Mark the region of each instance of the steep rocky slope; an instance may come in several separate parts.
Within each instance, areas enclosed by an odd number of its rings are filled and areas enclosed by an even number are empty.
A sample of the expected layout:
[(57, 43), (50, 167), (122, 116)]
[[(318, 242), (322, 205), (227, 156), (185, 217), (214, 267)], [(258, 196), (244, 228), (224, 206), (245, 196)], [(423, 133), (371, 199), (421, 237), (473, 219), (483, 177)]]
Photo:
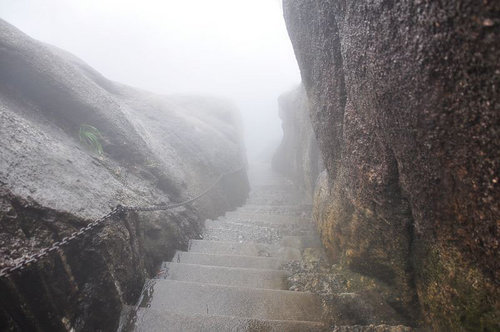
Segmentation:
[[(34, 253), (107, 213), (118, 204), (148, 206), (153, 204), (178, 202), (198, 194), (214, 183), (221, 174), (239, 169), (246, 164), (238, 114), (228, 102), (207, 98), (183, 96), (168, 97), (156, 95), (111, 82), (77, 58), (61, 50), (32, 39), (0, 19), (0, 263), (2, 267), (12, 264), (23, 255)], [(122, 305), (135, 303), (145, 278), (152, 274), (160, 261), (169, 259), (175, 250), (186, 247), (188, 239), (197, 237), (200, 232), (200, 221), (220, 214), (241, 204), (246, 198), (248, 191), (247, 172), (243, 169), (225, 177), (210, 193), (194, 205), (163, 212), (130, 213), (106, 222), (105, 226), (59, 251), (22, 272), (0, 280), (0, 330), (39, 331), (75, 330), (80, 331), (115, 330)], [(82, 144), (78, 135), (87, 124), (99, 129), (103, 154)]]
[(312, 123), (326, 168), (316, 192), (314, 214), (324, 243), (331, 259), (355, 271), (377, 279), (397, 290), (392, 306), (415, 321), (421, 317), (437, 331), (493, 331), (499, 329), (500, 313), (498, 226), (500, 193), (499, 187), (500, 161), (500, 98), (498, 92), (500, 81), (500, 4), (492, 1), (395, 2), (391, 1), (353, 2), (346, 1), (284, 0), (285, 17), (309, 100)]

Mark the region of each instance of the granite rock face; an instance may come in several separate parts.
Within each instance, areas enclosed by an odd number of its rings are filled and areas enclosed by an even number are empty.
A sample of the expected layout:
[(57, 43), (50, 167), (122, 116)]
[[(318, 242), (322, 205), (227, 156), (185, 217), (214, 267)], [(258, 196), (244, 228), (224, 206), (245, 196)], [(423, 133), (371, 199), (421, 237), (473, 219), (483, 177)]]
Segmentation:
[(498, 331), (500, 287), (499, 251), (500, 189), (500, 95), (498, 91), (500, 84), (500, 3), (492, 1), (370, 1), (366, 2), (303, 0), (284, 0), (284, 13), (309, 101), (312, 122), (326, 170), (320, 177), (315, 196), (315, 217), (330, 258), (358, 272), (377, 278), (398, 290), (393, 307), (417, 321), (421, 317), (437, 331)]
[[(188, 239), (197, 237), (201, 231), (200, 221), (217, 216), (244, 203), (249, 189), (245, 167), (246, 161), (238, 113), (231, 104), (222, 100), (185, 96), (159, 96), (110, 81), (80, 60), (64, 51), (32, 39), (4, 21), (0, 22), (0, 267), (11, 265), (24, 255), (32, 254), (69, 234), (108, 212), (117, 205), (150, 206), (154, 204), (180, 202), (201, 193), (215, 182), (221, 174), (239, 169), (221, 180), (209, 194), (193, 205), (162, 212), (129, 213), (106, 222), (105, 226), (75, 242), (22, 272), (0, 280), (0, 331), (59, 331), (72, 329), (79, 331), (116, 330), (122, 305), (135, 303), (145, 278), (152, 275), (160, 261), (169, 259), (176, 249), (186, 248)], [(86, 124), (98, 128), (103, 154), (82, 144), (78, 133)]]
[(278, 100), (279, 106), (279, 115), (282, 120), (283, 134), (283, 138), (281, 143), (273, 157), (272, 164), (273, 168), (289, 178), (301, 189), (311, 197), (313, 196), (316, 179), (323, 168), (323, 164), (314, 132), (311, 124), (307, 96), (304, 88), (301, 84), (300, 86), (291, 91), (280, 96)]

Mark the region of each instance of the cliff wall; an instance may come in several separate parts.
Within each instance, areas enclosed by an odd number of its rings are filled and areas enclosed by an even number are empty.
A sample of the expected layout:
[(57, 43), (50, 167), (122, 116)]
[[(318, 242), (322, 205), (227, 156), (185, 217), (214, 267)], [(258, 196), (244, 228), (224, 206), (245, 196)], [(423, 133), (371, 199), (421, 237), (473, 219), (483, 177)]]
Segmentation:
[(437, 331), (496, 331), (500, 320), (499, 253), (500, 187), (500, 97), (498, 90), (500, 83), (500, 6), (498, 2), (452, 1), (377, 1), (359, 2), (332, 0), (284, 0), (284, 13), (308, 98), (312, 123), (326, 169), (316, 189), (314, 214), (324, 244), (331, 259), (353, 270), (378, 279), (397, 290), (392, 306), (414, 320), (422, 318)]
[(286, 176), (294, 182), (311, 199), (314, 193), (316, 180), (323, 167), (322, 161), (315, 136), (312, 127), (310, 119), (307, 95), (302, 85), (282, 95), (278, 98), (279, 108), (279, 115), (282, 120), (283, 134), (283, 138), (278, 148), (273, 157), (272, 164), (273, 168)]
[[(148, 206), (155, 204), (180, 202), (200, 193), (213, 184), (220, 175), (244, 167), (246, 161), (238, 113), (230, 103), (216, 99), (184, 96), (161, 96), (132, 88), (108, 80), (79, 59), (64, 51), (32, 39), (4, 21), (0, 21), (0, 267), (11, 266), (24, 256), (34, 253), (104, 215), (117, 205)], [(22, 271), (0, 280), (0, 331), (27, 331), (109, 331), (116, 330), (121, 309), (125, 304), (134, 304), (147, 277), (153, 274), (160, 261), (169, 259), (176, 249), (186, 248), (188, 238), (196, 238), (200, 232), (200, 222), (209, 217), (213, 218), (243, 203), (249, 190), (246, 171), (243, 169), (226, 177), (206, 196), (193, 205), (162, 212), (131, 212), (107, 221), (103, 227), (87, 235)], [(99, 145), (87, 146), (80, 141), (92, 133), (92, 126)]]

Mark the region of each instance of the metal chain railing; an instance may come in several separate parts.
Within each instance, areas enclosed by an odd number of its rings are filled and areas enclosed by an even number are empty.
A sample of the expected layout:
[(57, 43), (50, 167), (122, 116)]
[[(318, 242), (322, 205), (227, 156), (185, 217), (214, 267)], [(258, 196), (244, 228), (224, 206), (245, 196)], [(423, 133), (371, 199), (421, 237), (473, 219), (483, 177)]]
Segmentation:
[(243, 170), (244, 166), (239, 169), (229, 172), (220, 175), (213, 184), (200, 194), (192, 198), (182, 202), (171, 204), (159, 204), (151, 206), (142, 207), (138, 206), (125, 206), (119, 205), (107, 214), (97, 219), (78, 230), (58, 241), (53, 243), (50, 247), (42, 248), (37, 252), (21, 259), (13, 265), (0, 270), (0, 278), (7, 277), (11, 274), (16, 271), (22, 270), (31, 264), (36, 262), (53, 252), (81, 237), (85, 234), (104, 224), (105, 221), (121, 214), (128, 212), (155, 211), (167, 210), (191, 204), (207, 194), (225, 177)]

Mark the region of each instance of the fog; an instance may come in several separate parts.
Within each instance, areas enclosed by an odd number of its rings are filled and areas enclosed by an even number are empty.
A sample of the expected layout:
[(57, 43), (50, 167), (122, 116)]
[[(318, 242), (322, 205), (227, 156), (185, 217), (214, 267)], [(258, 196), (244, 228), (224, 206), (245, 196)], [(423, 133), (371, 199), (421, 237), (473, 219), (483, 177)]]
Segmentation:
[(32, 37), (67, 50), (81, 58), (110, 79), (161, 94), (197, 94), (217, 96), (232, 100), (237, 106), (243, 115), (247, 148), (250, 158), (260, 155), (270, 144), (277, 145), (282, 135), (281, 124), (278, 116), (277, 99), (280, 94), (294, 87), (300, 80), (298, 69), (282, 16), (281, 0), (92, 0), (0, 0), (0, 16)]

